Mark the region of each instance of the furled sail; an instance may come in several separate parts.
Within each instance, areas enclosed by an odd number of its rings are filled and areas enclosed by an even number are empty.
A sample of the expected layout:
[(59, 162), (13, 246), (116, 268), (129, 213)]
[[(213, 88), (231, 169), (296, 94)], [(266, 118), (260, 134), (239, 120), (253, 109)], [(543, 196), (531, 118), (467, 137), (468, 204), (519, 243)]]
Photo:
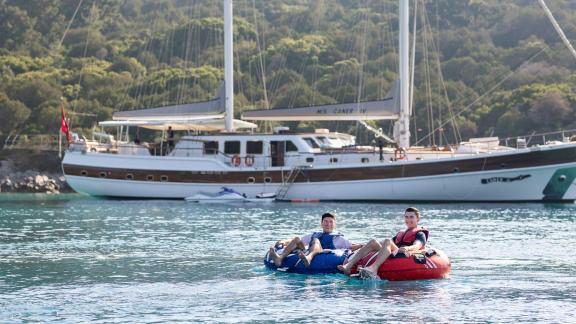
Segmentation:
[(394, 120), (399, 118), (399, 84), (396, 80), (385, 99), (377, 101), (371, 101), (342, 104), (325, 105), (293, 108), (281, 108), (247, 111), (242, 114), (242, 119), (247, 120), (278, 121), (310, 121), (314, 120), (318, 121), (327, 120)]
[(122, 121), (148, 121), (185, 120), (206, 119), (223, 118), (225, 112), (224, 101), (224, 83), (222, 83), (219, 90), (218, 96), (214, 99), (209, 101), (186, 104), (166, 106), (162, 107), (127, 111), (117, 112), (113, 114), (113, 120)]

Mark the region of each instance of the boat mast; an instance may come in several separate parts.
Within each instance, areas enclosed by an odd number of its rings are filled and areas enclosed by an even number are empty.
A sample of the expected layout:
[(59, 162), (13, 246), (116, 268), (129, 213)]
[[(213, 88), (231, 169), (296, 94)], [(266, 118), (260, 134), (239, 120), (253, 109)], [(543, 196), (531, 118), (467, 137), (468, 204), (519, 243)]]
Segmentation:
[(546, 4), (544, 0), (539, 0), (539, 3), (545, 12), (547, 16), (551, 22), (556, 31), (557, 32), (567, 48), (568, 48), (574, 57), (576, 58), (576, 51), (565, 34), (550, 10)]
[(227, 132), (234, 132), (233, 122), (234, 114), (234, 91), (233, 68), (233, 7), (232, 0), (224, 0), (224, 44), (225, 60), (224, 64), (225, 84), (225, 107), (226, 111), (225, 116), (225, 127)]
[(399, 53), (400, 109), (400, 114), (399, 119), (396, 123), (395, 128), (395, 140), (399, 147), (404, 148), (408, 148), (410, 145), (410, 130), (409, 126), (410, 118), (410, 95), (409, 52), (409, 0), (399, 0)]

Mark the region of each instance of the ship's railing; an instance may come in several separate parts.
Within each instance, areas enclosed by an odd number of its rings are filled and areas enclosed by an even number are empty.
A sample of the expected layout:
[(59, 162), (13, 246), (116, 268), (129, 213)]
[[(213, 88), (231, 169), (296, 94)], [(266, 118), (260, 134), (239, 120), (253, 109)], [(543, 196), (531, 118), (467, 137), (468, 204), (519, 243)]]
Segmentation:
[(43, 151), (57, 151), (58, 149), (59, 136), (55, 135), (36, 135), (18, 134), (14, 134), (6, 137), (5, 141), (4, 139), (3, 149), (9, 150), (14, 149), (29, 149)]
[(525, 147), (536, 145), (541, 145), (548, 144), (552, 142), (572, 142), (576, 141), (576, 128), (571, 130), (566, 130), (550, 132), (538, 133), (533, 133), (529, 135), (517, 136), (500, 139), (500, 143), (505, 146), (512, 147), (516, 147), (520, 148)]

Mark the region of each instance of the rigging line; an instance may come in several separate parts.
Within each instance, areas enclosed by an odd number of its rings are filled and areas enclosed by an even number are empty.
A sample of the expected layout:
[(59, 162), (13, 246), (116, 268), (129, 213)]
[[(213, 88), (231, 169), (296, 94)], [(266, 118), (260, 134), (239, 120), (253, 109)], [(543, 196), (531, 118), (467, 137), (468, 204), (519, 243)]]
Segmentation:
[[(360, 111), (360, 103), (362, 100), (362, 92), (364, 84), (364, 70), (366, 55), (366, 44), (368, 24), (368, 14), (365, 10), (364, 15), (364, 28), (361, 40), (360, 64), (359, 66), (358, 77), (357, 103), (356, 108), (358, 114)], [(359, 129), (358, 123), (357, 123), (356, 131), (355, 134), (357, 138)], [(362, 124), (366, 127), (367, 125), (364, 123)]]
[[(188, 70), (189, 66), (191, 65), (190, 60), (190, 44), (192, 44), (191, 35), (191, 31), (192, 27), (189, 19), (186, 24), (185, 33), (184, 37), (185, 39), (184, 43), (183, 64), (184, 71)], [(193, 79), (189, 77), (185, 76), (180, 80), (177, 86), (176, 103), (179, 104), (184, 103), (183, 97), (185, 96), (185, 92), (188, 84), (188, 80)], [(187, 17), (191, 16), (190, 5), (187, 8)]]
[(414, 106), (414, 93), (415, 73), (416, 67), (415, 60), (417, 32), (418, 8), (418, 1), (419, 0), (415, 1), (413, 19), (414, 19), (413, 24), (413, 38), (411, 64), (411, 77), (410, 84), (411, 82), (410, 91), (409, 99), (410, 97), (409, 109), (410, 115), (414, 116), (413, 117), (413, 122), (415, 138), (415, 141), (418, 141), (418, 136), (417, 117), (414, 111), (413, 104)]
[[(144, 106), (144, 96), (146, 92), (150, 85), (149, 84), (151, 81), (150, 77), (153, 73), (158, 71), (151, 66), (147, 67), (145, 75), (142, 75), (141, 80), (134, 80), (136, 87), (133, 98), (134, 100), (134, 106), (131, 107), (131, 111), (140, 107), (137, 106)], [(158, 60), (157, 55), (153, 53), (152, 46), (152, 41), (154, 36), (152, 31), (159, 25), (159, 21), (160, 17), (156, 15), (152, 24), (152, 30), (148, 34), (148, 38), (143, 48), (144, 52), (148, 52), (153, 55), (156, 60)], [(129, 95), (126, 96), (128, 102)]]
[(263, 87), (263, 92), (265, 108), (270, 110), (270, 105), (268, 97), (265, 68), (263, 60), (261, 44), (260, 42), (258, 24), (256, 14), (256, 9), (255, 0), (252, 1), (252, 2), (255, 33), (257, 46), (259, 63), (260, 67), (262, 81)]
[[(438, 62), (438, 56), (434, 57), (434, 54), (438, 52), (435, 46), (434, 30), (432, 29), (432, 25), (428, 18), (428, 13), (426, 9), (422, 11), (424, 11), (425, 22), (426, 20), (425, 28), (427, 28), (429, 32), (428, 34), (429, 38), (429, 46), (432, 50), (428, 49), (429, 53), (429, 58), (433, 62), (435, 57)], [(442, 104), (440, 100), (436, 103), (437, 109), (437, 115), (436, 119), (438, 120), (442, 120)], [(432, 78), (433, 69), (431, 66), (430, 81), (430, 89), (431, 93), (439, 93), (440, 89), (433, 91)], [(439, 130), (438, 137), (438, 141), (437, 145), (442, 146), (443, 135), (441, 130)], [(441, 68), (438, 72), (439, 74), (440, 82), (442, 82), (441, 75)], [(431, 120), (431, 124), (434, 126), (435, 120)], [(439, 84), (437, 88), (441, 88)]]
[(61, 47), (65, 38), (66, 37), (69, 30), (83, 2), (83, 0), (79, 0), (79, 2), (69, 22), (66, 27), (64, 32), (56, 49), (57, 51)]
[[(430, 74), (431, 74), (429, 63), (428, 42), (428, 33), (429, 31), (425, 29), (424, 32), (424, 38), (423, 47), (425, 67), (424, 66), (426, 97), (427, 101), (426, 104), (427, 110), (428, 124), (429, 134), (431, 134), (429, 145), (435, 145), (435, 134), (433, 122), (434, 118), (432, 103), (431, 78)], [(422, 14), (422, 19), (425, 19), (423, 9)]]
[[(542, 53), (550, 47), (546, 45), (536, 53), (519, 65), (506, 75), (507, 76), (493, 86), (485, 93), (479, 97), (467, 106), (458, 111), (455, 116), (457, 117), (464, 112), (468, 110), (473, 106), (493, 92), (502, 84), (512, 77), (519, 69), (532, 61)], [(444, 126), (451, 121), (449, 119), (441, 124), (438, 129)], [(420, 140), (420, 142), (429, 137), (430, 133)], [(420, 143), (415, 143), (418, 144)]]
[(410, 68), (411, 68), (409, 96), (409, 113), (413, 115), (413, 106), (414, 86), (415, 64), (416, 35), (417, 27), (418, 0), (414, 3), (413, 28), (413, 36), (411, 61)]
[(364, 15), (364, 24), (363, 33), (362, 37), (360, 41), (361, 42), (360, 59), (358, 71), (358, 80), (357, 101), (358, 105), (356, 106), (359, 111), (359, 104), (362, 100), (362, 92), (364, 84), (364, 69), (366, 57), (366, 49), (368, 22), (368, 16), (366, 12)]
[[(434, 35), (431, 29), (431, 24), (426, 10), (424, 10), (428, 28), (430, 28), (430, 34), (432, 39), (431, 43), (433, 47), (434, 53), (436, 53), (435, 60), (439, 77), (440, 84), (442, 87), (443, 93), (447, 103), (447, 106), (450, 117), (452, 120), (452, 129), (454, 133), (455, 139), (459, 143), (461, 140), (461, 135), (457, 124), (456, 119), (453, 113), (453, 109), (452, 104), (449, 97), (445, 81), (443, 75), (440, 60), (439, 54), (440, 52), (439, 47), (440, 49), (439, 41), (439, 37), (434, 38)], [(439, 115), (438, 119), (441, 120), (442, 119), (441, 112), (441, 107), (439, 107)], [(441, 136), (443, 133), (441, 131)], [(439, 24), (436, 25), (439, 26)], [(439, 32), (439, 30), (436, 31)]]
[(554, 28), (566, 46), (575, 58), (576, 58), (576, 51), (567, 37), (560, 26), (550, 10), (546, 4), (544, 0), (538, 0), (539, 3), (545, 12), (547, 16), (551, 22)]
[[(83, 57), (85, 60), (82, 60), (82, 65), (80, 70), (80, 74), (78, 80), (78, 86), (79, 90), (76, 93), (73, 100), (72, 111), (75, 111), (80, 95), (81, 86), (86, 66), (86, 59), (88, 49), (89, 41), (89, 33), (87, 33), (86, 40), (83, 53)], [(90, 27), (94, 23), (93, 19), (94, 17), (94, 13), (96, 9), (96, 2), (94, 2), (91, 8), (90, 13), (89, 20), (88, 20)]]
[[(300, 65), (300, 66), (297, 71), (297, 73), (301, 75), (304, 74), (303, 72), (309, 60), (309, 54), (302, 62)], [(294, 103), (297, 98), (297, 96), (292, 96), (289, 107), (294, 107)]]

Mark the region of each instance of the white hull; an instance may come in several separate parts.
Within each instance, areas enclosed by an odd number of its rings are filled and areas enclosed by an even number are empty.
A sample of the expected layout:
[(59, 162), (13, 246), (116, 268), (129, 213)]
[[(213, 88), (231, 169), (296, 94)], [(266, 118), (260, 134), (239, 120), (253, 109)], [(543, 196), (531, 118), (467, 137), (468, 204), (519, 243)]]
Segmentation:
[[(294, 183), (285, 195), (286, 200), (298, 199), (381, 201), (538, 201), (544, 198), (543, 189), (558, 168), (576, 167), (576, 163), (520, 169), (420, 177), (385, 180), (373, 180), (303, 183)], [(78, 192), (96, 196), (139, 198), (154, 198), (181, 199), (192, 196), (200, 192), (217, 192), (224, 185), (251, 196), (264, 192), (275, 192), (280, 186), (276, 184), (232, 184), (219, 183), (209, 184), (187, 183), (154, 182), (102, 179), (77, 176), (67, 176), (67, 182)], [(519, 181), (482, 183), (482, 179), (496, 178), (514, 178), (529, 173), (530, 177)], [(576, 200), (576, 183), (572, 183), (561, 200)]]

